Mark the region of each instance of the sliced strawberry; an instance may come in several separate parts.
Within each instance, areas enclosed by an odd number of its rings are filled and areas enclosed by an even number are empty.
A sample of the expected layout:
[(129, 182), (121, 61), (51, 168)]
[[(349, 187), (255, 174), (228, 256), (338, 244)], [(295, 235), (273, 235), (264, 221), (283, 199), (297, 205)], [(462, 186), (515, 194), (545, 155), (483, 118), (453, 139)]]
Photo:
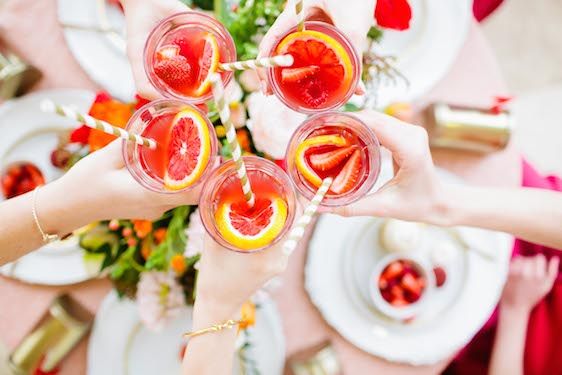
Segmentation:
[(157, 62), (154, 69), (157, 76), (173, 89), (179, 90), (183, 87), (192, 83), (193, 79), (192, 69), (186, 58), (180, 55)]
[(419, 280), (410, 273), (406, 273), (402, 278), (401, 283), (401, 285), (405, 290), (410, 292), (415, 295), (420, 295), (422, 290), (422, 288), (418, 281)]
[(436, 286), (439, 287), (443, 286), (445, 284), (447, 276), (445, 270), (441, 267), (437, 266), (439, 267), (435, 267), (433, 270), (435, 276)]
[(392, 279), (402, 274), (404, 268), (402, 263), (399, 261), (395, 261), (387, 266), (384, 271), (382, 276), (386, 278), (387, 280)]
[(315, 75), (320, 71), (319, 67), (315, 65), (310, 65), (312, 66), (308, 66), (296, 68), (286, 68), (282, 70), (281, 74), (283, 83), (292, 83), (297, 82)]
[(360, 150), (355, 150), (351, 156), (350, 156), (345, 165), (338, 175), (336, 176), (330, 189), (332, 191), (337, 194), (342, 194), (347, 192), (354, 188), (356, 184), (359, 179), (359, 175), (362, 169), (362, 165), (361, 154)]
[(156, 57), (158, 61), (166, 60), (167, 59), (171, 59), (179, 55), (180, 49), (180, 47), (176, 45), (167, 45), (160, 48), (160, 49), (156, 51)]
[(354, 146), (347, 146), (349, 147), (340, 148), (324, 153), (314, 154), (310, 156), (310, 164), (314, 169), (324, 171), (329, 170), (337, 166), (348, 158), (353, 152), (357, 148)]

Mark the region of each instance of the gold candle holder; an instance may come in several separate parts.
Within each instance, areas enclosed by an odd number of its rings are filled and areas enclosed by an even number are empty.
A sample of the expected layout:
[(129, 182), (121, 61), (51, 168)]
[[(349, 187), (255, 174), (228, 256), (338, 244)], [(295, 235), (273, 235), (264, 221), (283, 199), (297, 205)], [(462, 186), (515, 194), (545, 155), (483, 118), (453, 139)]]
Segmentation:
[(342, 373), (341, 367), (337, 355), (330, 342), (326, 341), (295, 354), (288, 359), (285, 368), (285, 375), (341, 375)]
[(466, 150), (480, 152), (492, 152), (504, 149), (509, 142), (513, 127), (513, 115), (508, 111), (502, 110), (496, 113), (483, 109), (449, 105), (444, 103), (436, 103), (427, 108), (425, 112), (425, 126), (428, 131), (431, 147), (439, 147)]
[(22, 95), (28, 91), (41, 77), (41, 73), (35, 68), (27, 64), (14, 54), (10, 53), (4, 54), (0, 53), (0, 98), (6, 100)]
[(54, 299), (48, 310), (32, 330), (13, 351), (9, 358), (8, 363), (12, 371), (18, 375), (32, 374), (38, 367), (45, 372), (52, 371), (67, 353), (71, 351), (90, 328), (94, 317), (89, 311), (68, 295), (61, 295)]

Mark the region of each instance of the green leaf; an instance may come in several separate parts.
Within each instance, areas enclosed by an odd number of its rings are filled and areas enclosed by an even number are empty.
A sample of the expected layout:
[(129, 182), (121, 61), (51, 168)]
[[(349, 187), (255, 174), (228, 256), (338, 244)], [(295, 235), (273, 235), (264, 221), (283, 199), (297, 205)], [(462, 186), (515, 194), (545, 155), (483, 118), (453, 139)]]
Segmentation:
[(376, 26), (372, 26), (369, 30), (366, 36), (374, 42), (379, 42), (383, 35), (383, 31), (377, 27)]
[(362, 109), (358, 106), (350, 102), (349, 102), (344, 105), (343, 110), (345, 112), (356, 112)]

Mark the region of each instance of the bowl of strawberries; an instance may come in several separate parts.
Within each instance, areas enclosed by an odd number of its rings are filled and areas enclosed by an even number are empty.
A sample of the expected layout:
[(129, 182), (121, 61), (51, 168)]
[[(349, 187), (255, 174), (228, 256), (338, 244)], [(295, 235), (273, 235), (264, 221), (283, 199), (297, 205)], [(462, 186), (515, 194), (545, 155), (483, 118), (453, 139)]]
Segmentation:
[(424, 308), (435, 286), (435, 277), (429, 264), (422, 259), (414, 256), (407, 256), (396, 254), (390, 254), (379, 260), (372, 271), (369, 288), (373, 304), (379, 311), (391, 318), (399, 320), (405, 320), (415, 318)]

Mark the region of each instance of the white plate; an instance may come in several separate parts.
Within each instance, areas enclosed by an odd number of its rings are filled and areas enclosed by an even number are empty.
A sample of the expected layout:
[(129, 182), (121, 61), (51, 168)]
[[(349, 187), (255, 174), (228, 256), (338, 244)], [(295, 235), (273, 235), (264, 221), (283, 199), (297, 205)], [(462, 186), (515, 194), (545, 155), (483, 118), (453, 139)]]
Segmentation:
[[(29, 161), (38, 166), (49, 183), (62, 175), (60, 170), (52, 166), (50, 162), (50, 155), (58, 143), (58, 132), (77, 126), (76, 122), (53, 114), (44, 114), (39, 107), (39, 103), (46, 98), (51, 99), (58, 103), (70, 105), (81, 111), (87, 111), (96, 96), (91, 92), (82, 90), (47, 90), (28, 95), (22, 98), (9, 101), (0, 106), (0, 167), (15, 161)], [(75, 238), (70, 239), (45, 246), (38, 250), (23, 257), (13, 263), (0, 267), (0, 274), (16, 278), (26, 282), (47, 285), (65, 285), (85, 281), (97, 275), (97, 269), (84, 263), (83, 252), (78, 245)], [(4, 199), (0, 195), (0, 201)]]
[(132, 101), (135, 91), (135, 87), (132, 74), (125, 50), (125, 35), (124, 31), (125, 25), (124, 15), (117, 7), (106, 4), (104, 0), (58, 0), (58, 19), (61, 24), (72, 25), (87, 28), (105, 28), (109, 27), (117, 32), (111, 33), (105, 33), (72, 27), (63, 27), (65, 39), (70, 50), (78, 62), (90, 77), (112, 95), (124, 101)]
[(412, 101), (427, 92), (441, 79), (446, 75), (457, 56), (466, 39), (472, 18), (472, 1), (466, 0), (410, 0), (412, 11), (411, 27), (405, 31), (384, 30), (383, 38), (380, 43), (374, 46), (374, 51), (383, 56), (393, 56), (397, 58), (396, 67), (411, 82), (409, 87), (401, 83), (396, 86), (384, 81), (378, 89), (378, 106), (383, 107), (394, 101)]
[[(129, 300), (119, 300), (115, 292), (111, 292), (104, 300), (97, 314), (89, 343), (87, 371), (88, 375), (145, 375), (161, 374), (172, 375), (181, 373), (180, 353), (184, 340), (181, 335), (189, 330), (191, 325), (191, 308), (186, 308), (182, 316), (169, 323), (161, 333), (151, 332), (140, 323), (136, 304)], [(248, 339), (252, 346), (248, 353), (250, 358), (256, 361), (257, 369), (264, 375), (282, 375), (285, 357), (284, 339), (281, 329), (281, 320), (273, 301), (267, 300), (261, 303), (256, 315), (256, 325), (248, 330)], [(235, 370), (234, 374), (241, 373)]]
[[(497, 304), (506, 276), (510, 253), (513, 242), (512, 237), (502, 233), (473, 229), (469, 232), (477, 237), (472, 245), (472, 239), (463, 238), (470, 245), (489, 248), (495, 251), (495, 257), (489, 258), (476, 251), (458, 249), (456, 258), (448, 272), (449, 279), (445, 287), (437, 292), (431, 308), (410, 324), (403, 324), (383, 317), (371, 305), (365, 290), (360, 287), (377, 258), (384, 255), (375, 249), (378, 233), (378, 220), (367, 217), (344, 218), (334, 215), (321, 215), (309, 245), (307, 263), (305, 269), (305, 287), (311, 299), (328, 323), (350, 342), (365, 351), (388, 360), (416, 365), (432, 364), (449, 357), (466, 344), (485, 322)], [(389, 166), (384, 164), (378, 186), (390, 178)], [(455, 241), (446, 232), (434, 229), (438, 234), (431, 235), (445, 236), (448, 240)], [(451, 180), (450, 174), (440, 172), (442, 177)], [(368, 249), (369, 243), (373, 243), (373, 251), (369, 253)]]

